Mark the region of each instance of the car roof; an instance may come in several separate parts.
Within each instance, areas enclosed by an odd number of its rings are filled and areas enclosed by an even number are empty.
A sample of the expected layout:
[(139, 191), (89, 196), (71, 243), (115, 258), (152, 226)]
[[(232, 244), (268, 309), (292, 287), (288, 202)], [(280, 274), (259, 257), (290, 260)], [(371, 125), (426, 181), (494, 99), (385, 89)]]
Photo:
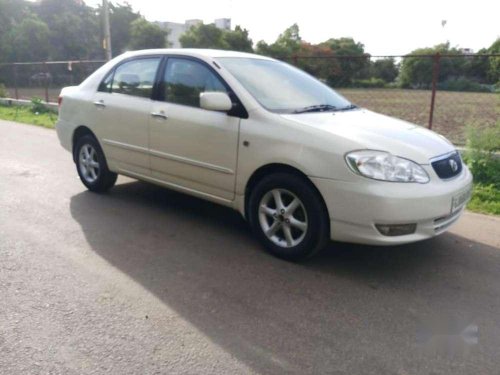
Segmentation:
[(273, 59), (265, 56), (249, 53), (244, 52), (210, 49), (184, 48), (166, 48), (162, 49), (150, 49), (133, 51), (129, 51), (124, 54), (131, 56), (137, 56), (153, 54), (180, 54), (188, 56), (199, 57), (212, 58), (223, 57), (246, 58), (253, 58), (258, 59), (273, 60)]

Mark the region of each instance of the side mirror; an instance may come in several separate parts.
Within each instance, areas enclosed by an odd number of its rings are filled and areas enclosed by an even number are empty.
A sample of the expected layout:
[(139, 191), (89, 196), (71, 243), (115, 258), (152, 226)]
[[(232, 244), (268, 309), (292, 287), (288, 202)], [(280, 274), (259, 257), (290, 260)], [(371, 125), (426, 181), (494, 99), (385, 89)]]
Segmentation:
[(232, 109), (232, 104), (231, 100), (227, 94), (222, 92), (204, 92), (200, 94), (200, 107), (204, 109), (216, 111), (222, 111), (226, 112)]

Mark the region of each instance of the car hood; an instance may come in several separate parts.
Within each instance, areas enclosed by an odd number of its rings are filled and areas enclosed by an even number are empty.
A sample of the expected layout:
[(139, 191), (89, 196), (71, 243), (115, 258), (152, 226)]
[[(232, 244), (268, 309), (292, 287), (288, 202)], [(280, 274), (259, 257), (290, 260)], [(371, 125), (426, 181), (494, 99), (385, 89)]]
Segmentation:
[(410, 159), (420, 164), (429, 164), (429, 159), (453, 151), (455, 147), (442, 136), (420, 126), (387, 116), (379, 114), (363, 109), (345, 111), (293, 114), (280, 115), (285, 119), (324, 131), (334, 136), (359, 144), (359, 149), (368, 149), (386, 151), (392, 154)]

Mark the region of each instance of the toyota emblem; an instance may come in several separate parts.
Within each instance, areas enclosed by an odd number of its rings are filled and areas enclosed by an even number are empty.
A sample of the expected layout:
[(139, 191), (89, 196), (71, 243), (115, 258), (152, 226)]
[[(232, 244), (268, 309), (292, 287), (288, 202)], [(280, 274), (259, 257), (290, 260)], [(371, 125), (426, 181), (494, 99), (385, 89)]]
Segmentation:
[(457, 162), (453, 159), (451, 159), (449, 160), (449, 164), (450, 166), (452, 171), (455, 172), (458, 170), (458, 166)]

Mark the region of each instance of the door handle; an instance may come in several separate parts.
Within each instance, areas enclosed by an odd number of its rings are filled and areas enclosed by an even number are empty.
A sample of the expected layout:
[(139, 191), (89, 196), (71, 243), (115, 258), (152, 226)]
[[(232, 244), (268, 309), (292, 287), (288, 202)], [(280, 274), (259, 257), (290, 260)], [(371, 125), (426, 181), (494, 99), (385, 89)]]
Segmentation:
[(169, 117), (162, 112), (151, 112), (151, 116), (155, 118), (159, 118), (165, 120), (169, 119), (167, 118)]
[(102, 107), (103, 108), (107, 106), (105, 105), (103, 100), (98, 100), (100, 101), (94, 101), (94, 103), (93, 104), (99, 107)]

